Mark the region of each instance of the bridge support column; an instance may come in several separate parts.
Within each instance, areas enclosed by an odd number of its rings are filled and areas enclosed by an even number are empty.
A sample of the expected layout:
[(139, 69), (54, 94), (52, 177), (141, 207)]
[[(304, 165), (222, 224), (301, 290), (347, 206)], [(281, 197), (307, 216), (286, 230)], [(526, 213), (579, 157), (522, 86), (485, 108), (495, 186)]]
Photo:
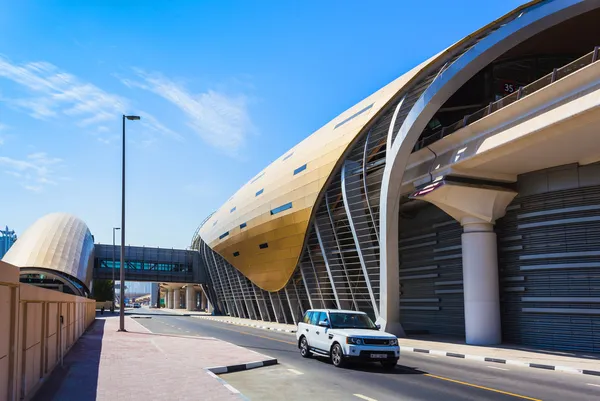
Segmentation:
[(197, 309), (196, 298), (196, 293), (195, 289), (193, 285), (187, 285), (186, 288), (186, 309), (189, 311), (193, 311)]
[(173, 300), (174, 304), (173, 309), (181, 309), (181, 290), (178, 288), (174, 290), (174, 295)]
[(167, 289), (166, 292), (166, 307), (169, 309), (173, 309), (173, 292), (175, 292), (171, 289)]
[(463, 225), (462, 244), (463, 282), (466, 344), (475, 345), (495, 345), (501, 343), (501, 324), (499, 290), (499, 279), (496, 235), (493, 229), (496, 220), (504, 215), (507, 207), (518, 193), (502, 187), (463, 185), (458, 183), (444, 182), (432, 188), (422, 188), (410, 197), (427, 201), (437, 206)]

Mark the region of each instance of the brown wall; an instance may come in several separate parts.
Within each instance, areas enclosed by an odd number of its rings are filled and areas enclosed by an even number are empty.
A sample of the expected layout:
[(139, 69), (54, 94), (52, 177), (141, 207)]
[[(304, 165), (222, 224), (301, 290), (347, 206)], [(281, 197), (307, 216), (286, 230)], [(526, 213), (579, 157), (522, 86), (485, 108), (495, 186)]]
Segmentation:
[[(25, 284), (19, 283), (19, 268), (0, 261), (0, 400), (15, 400), (30, 397), (86, 329), (95, 319), (95, 300), (70, 295)], [(59, 320), (63, 317), (62, 324)]]

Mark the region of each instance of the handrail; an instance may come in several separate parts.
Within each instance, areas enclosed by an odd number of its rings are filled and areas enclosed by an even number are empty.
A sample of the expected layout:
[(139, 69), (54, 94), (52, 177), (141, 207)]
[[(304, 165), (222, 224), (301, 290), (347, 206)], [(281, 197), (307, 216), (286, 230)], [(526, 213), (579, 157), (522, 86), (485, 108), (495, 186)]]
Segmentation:
[(552, 72), (533, 82), (502, 98), (497, 101), (489, 103), (487, 106), (471, 114), (467, 114), (460, 120), (448, 126), (442, 127), (432, 134), (419, 140), (415, 145), (414, 151), (419, 150), (495, 112), (511, 104), (516, 101), (528, 96), (553, 83), (585, 67), (598, 61), (600, 52), (600, 47), (596, 46), (593, 51), (566, 65), (560, 68), (555, 68)]

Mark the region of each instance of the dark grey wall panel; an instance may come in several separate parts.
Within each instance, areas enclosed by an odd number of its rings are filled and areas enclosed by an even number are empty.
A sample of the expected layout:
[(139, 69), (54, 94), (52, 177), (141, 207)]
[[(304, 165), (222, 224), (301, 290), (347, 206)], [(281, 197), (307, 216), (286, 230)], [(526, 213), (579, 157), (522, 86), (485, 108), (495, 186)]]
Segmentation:
[(567, 166), (525, 176), (519, 183), (520, 188), (530, 183), (530, 188), (570, 188), (557, 191), (545, 192), (517, 197), (509, 207), (506, 216), (497, 222), (502, 315), (503, 341), (546, 348), (594, 352), (600, 352), (600, 266), (600, 186), (580, 187), (581, 168)]
[(435, 206), (426, 204), (415, 214), (401, 218), (399, 227), (400, 273), (401, 296), (400, 301), (401, 321), (405, 330), (410, 334), (423, 332), (464, 337), (464, 307), (462, 279), (462, 251), (461, 240), (462, 228), (459, 223)]

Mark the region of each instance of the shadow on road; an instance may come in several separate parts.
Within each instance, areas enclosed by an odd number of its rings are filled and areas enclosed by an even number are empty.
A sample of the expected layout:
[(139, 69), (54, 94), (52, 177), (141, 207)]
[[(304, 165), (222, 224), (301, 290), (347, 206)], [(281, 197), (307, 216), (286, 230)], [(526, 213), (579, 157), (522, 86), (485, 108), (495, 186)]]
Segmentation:
[(74, 394), (78, 401), (96, 401), (100, 358), (104, 333), (105, 320), (97, 319), (73, 346), (64, 358), (63, 366), (58, 365), (31, 400), (36, 401), (58, 401), (75, 399)]

